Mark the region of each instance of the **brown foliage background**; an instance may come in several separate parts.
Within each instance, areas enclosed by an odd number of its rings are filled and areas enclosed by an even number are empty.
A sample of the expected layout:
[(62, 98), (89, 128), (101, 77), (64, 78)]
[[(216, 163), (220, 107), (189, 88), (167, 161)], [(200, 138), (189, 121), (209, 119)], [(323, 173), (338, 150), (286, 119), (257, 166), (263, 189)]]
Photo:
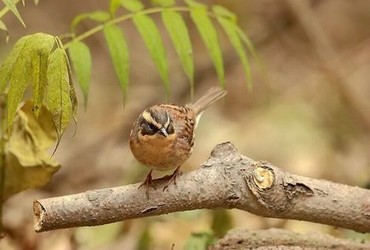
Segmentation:
[[(370, 113), (370, 2), (365, 0), (348, 1), (344, 0), (319, 0), (307, 1), (306, 11), (302, 13), (292, 5), (292, 1), (260, 0), (221, 1), (203, 1), (212, 4), (221, 4), (237, 13), (241, 25), (250, 37), (263, 63), (263, 68), (252, 62), (253, 82), (253, 93), (248, 93), (241, 65), (226, 37), (219, 28), (225, 59), (228, 96), (204, 114), (196, 132), (196, 145), (192, 156), (183, 167), (183, 171), (188, 171), (205, 161), (215, 144), (225, 141), (231, 141), (237, 146), (240, 152), (254, 159), (266, 160), (293, 173), (363, 187), (370, 185), (370, 123), (368, 117)], [(79, 192), (91, 189), (121, 185), (142, 181), (148, 169), (139, 165), (133, 158), (127, 143), (130, 127), (135, 118), (145, 107), (165, 100), (164, 89), (141, 39), (130, 21), (121, 24), (128, 39), (131, 56), (131, 79), (127, 105), (123, 108), (119, 87), (102, 34), (88, 38), (87, 42), (91, 47), (93, 59), (93, 73), (88, 105), (86, 113), (81, 105), (78, 115), (77, 135), (73, 137), (73, 125), (65, 135), (55, 156), (62, 164), (62, 168), (54, 177), (49, 185), (43, 189), (26, 191), (13, 197), (4, 204), (4, 220), (7, 236), (0, 241), (0, 249), (170, 249), (174, 242), (176, 250), (184, 247), (192, 232), (208, 232), (214, 229), (218, 232), (229, 227), (243, 227), (249, 229), (280, 227), (298, 232), (319, 231), (342, 237), (369, 237), (351, 232), (313, 223), (262, 218), (240, 211), (195, 211), (135, 220), (94, 228), (81, 228), (36, 234), (32, 227), (32, 200), (41, 198)], [(4, 19), (10, 31), (10, 44), (1, 39), (0, 53), (3, 58), (16, 40), (23, 35), (40, 31), (56, 35), (66, 33), (73, 17), (82, 12), (106, 8), (107, 1), (44, 0), (36, 7), (30, 3), (19, 10), (27, 25), (25, 30), (11, 14)], [(215, 72), (193, 25), (189, 22), (195, 55), (196, 69), (196, 96), (200, 96), (208, 87), (217, 84)], [(172, 101), (181, 104), (189, 102), (189, 86), (167, 35), (163, 33), (169, 52)], [(87, 22), (80, 26), (81, 32), (94, 24)], [(303, 14), (307, 21), (302, 22)]]

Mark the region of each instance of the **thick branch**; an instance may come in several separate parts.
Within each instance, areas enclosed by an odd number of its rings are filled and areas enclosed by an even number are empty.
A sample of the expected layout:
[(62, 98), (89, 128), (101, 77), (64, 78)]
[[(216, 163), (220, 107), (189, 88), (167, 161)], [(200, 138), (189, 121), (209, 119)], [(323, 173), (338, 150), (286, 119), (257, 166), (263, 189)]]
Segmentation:
[(229, 231), (225, 237), (221, 239), (214, 245), (209, 248), (209, 250), (224, 250), (247, 249), (253, 249), (290, 250), (294, 249), (329, 250), (341, 249), (352, 250), (362, 250), (369, 249), (370, 244), (364, 242), (360, 243), (351, 240), (341, 239), (328, 235), (315, 232), (304, 234), (296, 233), (281, 229), (274, 229), (250, 231), (243, 229), (234, 229)]
[(139, 184), (89, 191), (82, 193), (34, 201), (34, 229), (39, 232), (61, 228), (67, 228), (79, 226), (93, 226), (130, 219), (163, 214), (180, 211), (208, 208), (236, 208), (254, 213), (262, 216), (278, 218), (295, 219), (321, 223), (355, 230), (361, 232), (370, 232), (370, 191), (365, 189), (290, 174), (266, 162), (254, 161), (240, 154), (231, 143), (227, 142), (216, 146), (208, 160), (199, 169), (181, 174), (176, 180), (178, 185), (170, 185), (168, 189), (161, 191), (167, 180), (155, 181), (156, 187), (149, 192), (150, 198), (146, 196), (145, 189), (138, 189)]

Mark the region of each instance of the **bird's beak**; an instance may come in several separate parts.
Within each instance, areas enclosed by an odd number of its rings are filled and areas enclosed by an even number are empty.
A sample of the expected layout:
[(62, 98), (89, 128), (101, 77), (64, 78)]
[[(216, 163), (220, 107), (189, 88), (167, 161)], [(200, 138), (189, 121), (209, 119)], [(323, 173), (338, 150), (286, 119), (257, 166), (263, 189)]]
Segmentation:
[(162, 127), (159, 132), (161, 132), (159, 133), (166, 137), (168, 136), (168, 134), (165, 128), (163, 127)]

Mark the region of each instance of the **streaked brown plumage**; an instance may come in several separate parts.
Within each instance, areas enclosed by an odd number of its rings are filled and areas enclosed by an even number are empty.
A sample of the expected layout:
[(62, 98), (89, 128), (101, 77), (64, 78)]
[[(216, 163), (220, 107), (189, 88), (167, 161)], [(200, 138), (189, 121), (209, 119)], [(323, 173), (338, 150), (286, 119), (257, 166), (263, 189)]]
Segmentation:
[(191, 155), (194, 144), (194, 132), (201, 113), (219, 99), (226, 95), (227, 92), (217, 87), (213, 87), (206, 94), (193, 104), (183, 106), (179, 106), (172, 104), (160, 104), (150, 107), (143, 111), (133, 125), (130, 135), (130, 147), (133, 154), (138, 161), (151, 168), (143, 185), (149, 186), (152, 181), (151, 173), (153, 169), (161, 171), (175, 169), (169, 181), (174, 181), (180, 167)]

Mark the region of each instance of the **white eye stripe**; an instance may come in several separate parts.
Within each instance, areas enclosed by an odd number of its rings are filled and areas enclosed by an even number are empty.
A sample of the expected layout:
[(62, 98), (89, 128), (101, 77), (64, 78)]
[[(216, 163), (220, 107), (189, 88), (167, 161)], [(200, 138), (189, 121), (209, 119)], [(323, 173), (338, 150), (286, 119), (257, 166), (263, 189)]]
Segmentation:
[(165, 124), (164, 123), (164, 128), (166, 128), (167, 129), (170, 124), (170, 118), (168, 114), (167, 116), (167, 120)]
[(148, 123), (152, 124), (158, 128), (161, 128), (162, 127), (159, 123), (154, 120), (150, 113), (151, 112), (145, 111), (144, 111), (142, 115), (142, 116)]

